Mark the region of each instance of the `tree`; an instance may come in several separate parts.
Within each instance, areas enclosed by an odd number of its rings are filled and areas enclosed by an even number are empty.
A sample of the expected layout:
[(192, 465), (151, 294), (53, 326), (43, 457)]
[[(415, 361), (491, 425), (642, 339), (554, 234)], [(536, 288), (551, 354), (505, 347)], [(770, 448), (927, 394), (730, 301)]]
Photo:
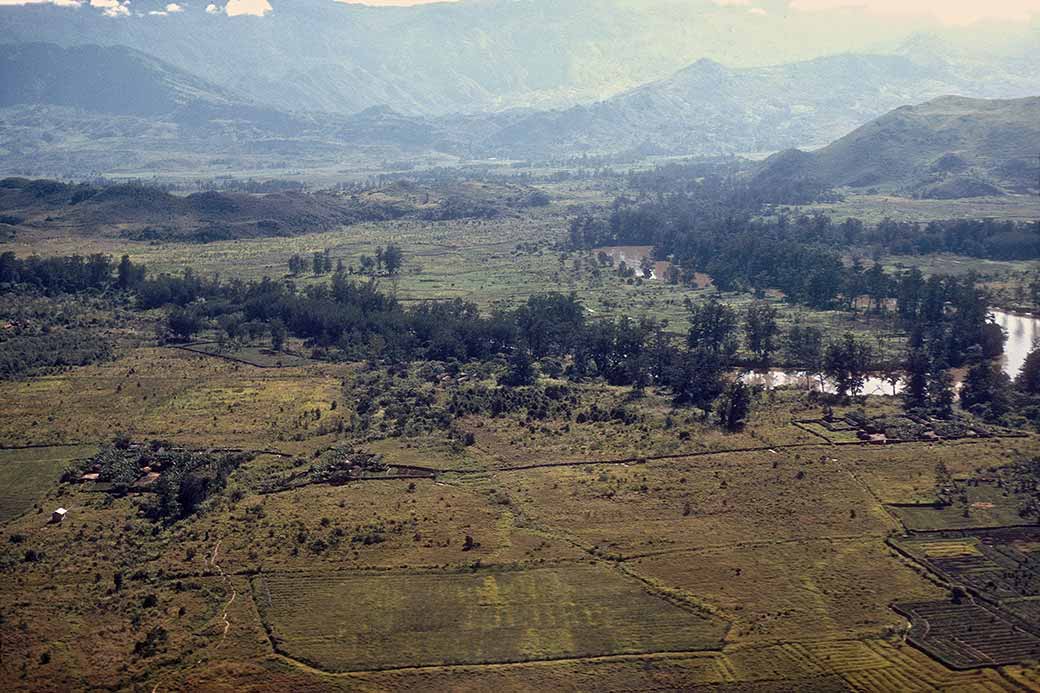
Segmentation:
[(520, 387), (533, 385), (536, 381), (536, 373), (533, 359), (526, 348), (519, 346), (512, 351), (507, 372), (500, 381), (501, 384), (510, 387)]
[(819, 376), (823, 370), (823, 363), (824, 341), (822, 331), (818, 328), (795, 323), (787, 334), (784, 344), (785, 358), (792, 364), (803, 369), (811, 376)]
[(903, 394), (904, 407), (907, 411), (922, 410), (928, 406), (928, 390), (929, 374), (931, 370), (931, 359), (921, 343), (914, 345), (915, 340), (911, 339), (911, 345), (908, 352), (905, 367), (907, 375), (905, 388)]
[(389, 275), (394, 276), (399, 273), (403, 265), (403, 253), (401, 249), (397, 244), (390, 243), (382, 253), (382, 263)]
[(174, 340), (187, 342), (191, 340), (195, 333), (201, 329), (201, 321), (198, 315), (192, 310), (179, 307), (175, 307), (170, 312), (167, 318), (167, 325)]
[(117, 270), (117, 284), (120, 289), (125, 291), (135, 287), (143, 281), (145, 277), (145, 267), (142, 265), (134, 265), (128, 255), (123, 255)]
[(724, 389), (722, 378), (725, 371), (721, 357), (716, 353), (704, 347), (695, 347), (686, 352), (671, 379), (675, 395), (674, 400), (677, 405), (698, 407), (709, 414), (715, 401)]
[(1017, 377), (1015, 383), (1018, 390), (1028, 395), (1040, 395), (1040, 341), (1034, 342), (1032, 351), (1028, 354), (1021, 371)]
[(989, 420), (995, 420), (1005, 415), (1011, 408), (1010, 392), (1011, 380), (1003, 371), (1002, 366), (985, 361), (972, 367), (965, 378), (960, 391), (960, 401), (962, 408)]
[(737, 326), (737, 316), (734, 310), (723, 304), (717, 298), (713, 297), (708, 301), (692, 307), (690, 313), (690, 329), (688, 335), (688, 344), (691, 349), (704, 349), (715, 355), (728, 359), (736, 350), (735, 334)]
[(769, 303), (758, 301), (749, 305), (745, 315), (745, 333), (749, 350), (754, 354), (758, 364), (763, 367), (768, 367), (772, 355), (776, 348), (776, 338), (779, 331), (776, 309)]
[(929, 406), (932, 414), (940, 418), (947, 419), (952, 417), (955, 398), (953, 387), (954, 383), (946, 363), (940, 361), (934, 363), (929, 374), (927, 390)]
[(870, 347), (856, 338), (852, 333), (846, 333), (836, 341), (829, 344), (826, 349), (824, 357), (824, 372), (832, 381), (839, 396), (846, 397), (857, 394), (863, 387), (871, 365), (872, 353)]
[(726, 386), (716, 405), (720, 423), (727, 431), (738, 431), (745, 425), (751, 404), (752, 394), (752, 389), (741, 380), (737, 379)]
[(313, 252), (313, 274), (318, 277), (324, 273), (325, 263), (325, 258), (323, 252)]
[(283, 349), (287, 333), (286, 325), (279, 319), (275, 319), (270, 322), (269, 328), (271, 335), (271, 346), (274, 351), (280, 351)]
[(288, 267), (290, 275), (297, 276), (303, 272), (305, 264), (300, 255), (295, 254), (288, 260)]

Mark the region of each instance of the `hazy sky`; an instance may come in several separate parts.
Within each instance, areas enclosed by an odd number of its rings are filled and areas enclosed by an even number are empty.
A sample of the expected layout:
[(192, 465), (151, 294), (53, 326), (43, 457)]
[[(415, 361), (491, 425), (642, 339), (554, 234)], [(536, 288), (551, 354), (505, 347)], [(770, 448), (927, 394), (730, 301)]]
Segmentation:
[[(1011, 20), (1025, 20), (1040, 14), (1040, 0), (786, 0), (790, 9), (796, 11), (816, 11), (854, 7), (873, 14), (886, 15), (930, 15), (946, 23), (964, 24), (984, 19)], [(277, 7), (279, 0), (186, 0), (180, 3), (170, 3), (173, 12), (202, 8), (211, 13), (225, 12), (230, 15), (263, 14)], [(55, 4), (71, 6), (85, 4), (100, 8), (110, 16), (129, 15), (134, 8), (133, 0), (0, 0), (0, 5), (18, 5), (36, 2), (51, 2)], [(765, 8), (774, 9), (785, 0), (709, 0), (719, 6), (744, 7), (752, 11), (765, 12)], [(365, 0), (364, 5), (414, 5), (446, 0)], [(689, 0), (694, 3), (706, 0)], [(346, 2), (352, 0), (328, 0)]]

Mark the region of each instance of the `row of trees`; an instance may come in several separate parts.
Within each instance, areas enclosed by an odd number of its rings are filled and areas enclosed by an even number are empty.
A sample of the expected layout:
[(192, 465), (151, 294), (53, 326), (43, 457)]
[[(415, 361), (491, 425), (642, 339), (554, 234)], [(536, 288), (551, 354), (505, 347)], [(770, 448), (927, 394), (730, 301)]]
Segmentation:
[(145, 279), (145, 266), (133, 264), (126, 255), (116, 264), (111, 256), (99, 254), (43, 258), (36, 256), (20, 259), (12, 252), (4, 252), (0, 257), (0, 291), (12, 291), (21, 286), (27, 286), (51, 294), (80, 292), (113, 288), (127, 290), (137, 287)]
[[(404, 260), (404, 253), (397, 244), (389, 244), (385, 249), (381, 246), (377, 248), (375, 256), (362, 255), (359, 259), (359, 270), (362, 275), (374, 276), (383, 273), (389, 276), (395, 276), (399, 274), (403, 266)], [(294, 254), (288, 261), (288, 269), (291, 276), (299, 276), (303, 274), (310, 268), (314, 276), (322, 276), (334, 272), (330, 249), (322, 251), (314, 251), (310, 263), (298, 254)], [(353, 264), (347, 269), (342, 259), (337, 259), (335, 269), (335, 274), (356, 273)]]

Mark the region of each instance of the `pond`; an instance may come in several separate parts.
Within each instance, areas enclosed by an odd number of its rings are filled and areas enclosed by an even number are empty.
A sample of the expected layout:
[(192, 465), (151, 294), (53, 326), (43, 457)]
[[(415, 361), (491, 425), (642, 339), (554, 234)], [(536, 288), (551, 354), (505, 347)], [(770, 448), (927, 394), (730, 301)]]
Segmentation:
[[(1004, 329), (1006, 335), (1003, 361), (1004, 371), (1014, 379), (1019, 373), (1036, 340), (1040, 337), (1040, 318), (1013, 314), (994, 309), (990, 311), (994, 321)], [(810, 377), (806, 373), (780, 370), (771, 370), (767, 372), (756, 372), (748, 373), (743, 376), (744, 381), (750, 384), (763, 386), (767, 389), (798, 386), (807, 389), (821, 389), (820, 378)], [(859, 394), (874, 395), (895, 395), (902, 391), (902, 383), (893, 383), (878, 377), (870, 377), (866, 382)], [(828, 392), (834, 392), (830, 383), (823, 383), (823, 389)]]
[[(642, 276), (641, 271), (643, 260), (652, 254), (653, 246), (611, 246), (594, 249), (595, 254), (602, 252), (611, 257), (616, 268), (623, 262), (626, 266), (635, 270), (638, 276)], [(667, 275), (667, 270), (671, 263), (664, 261), (654, 261), (650, 279), (663, 281)]]

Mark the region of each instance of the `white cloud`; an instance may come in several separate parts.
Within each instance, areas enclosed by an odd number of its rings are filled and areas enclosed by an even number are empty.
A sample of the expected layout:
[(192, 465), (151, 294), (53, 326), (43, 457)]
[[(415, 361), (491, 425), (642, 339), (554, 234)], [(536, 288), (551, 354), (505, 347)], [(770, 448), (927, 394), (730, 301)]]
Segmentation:
[(210, 14), (221, 14), (221, 8), (214, 4), (208, 4), (205, 11)]
[(121, 0), (90, 0), (90, 6), (102, 9), (102, 13), (106, 16), (110, 17), (129, 16), (130, 13), (129, 8), (130, 3), (129, 0), (119, 1)]
[(768, 15), (768, 11), (760, 7), (752, 7), (748, 11), (752, 14), (760, 16), (764, 16)]
[(184, 8), (180, 5), (176, 3), (170, 3), (166, 5), (165, 10), (168, 13), (176, 13), (183, 12)]
[(803, 11), (824, 11), (842, 8), (851, 8), (874, 14), (897, 16), (903, 15), (931, 16), (949, 24), (966, 24), (985, 19), (1023, 21), (1040, 14), (1040, 2), (1035, 0), (817, 0), (790, 0), (789, 4), (792, 9)]
[(238, 16), (242, 15), (263, 16), (272, 11), (272, 8), (268, 0), (228, 0), (224, 10), (228, 16)]

